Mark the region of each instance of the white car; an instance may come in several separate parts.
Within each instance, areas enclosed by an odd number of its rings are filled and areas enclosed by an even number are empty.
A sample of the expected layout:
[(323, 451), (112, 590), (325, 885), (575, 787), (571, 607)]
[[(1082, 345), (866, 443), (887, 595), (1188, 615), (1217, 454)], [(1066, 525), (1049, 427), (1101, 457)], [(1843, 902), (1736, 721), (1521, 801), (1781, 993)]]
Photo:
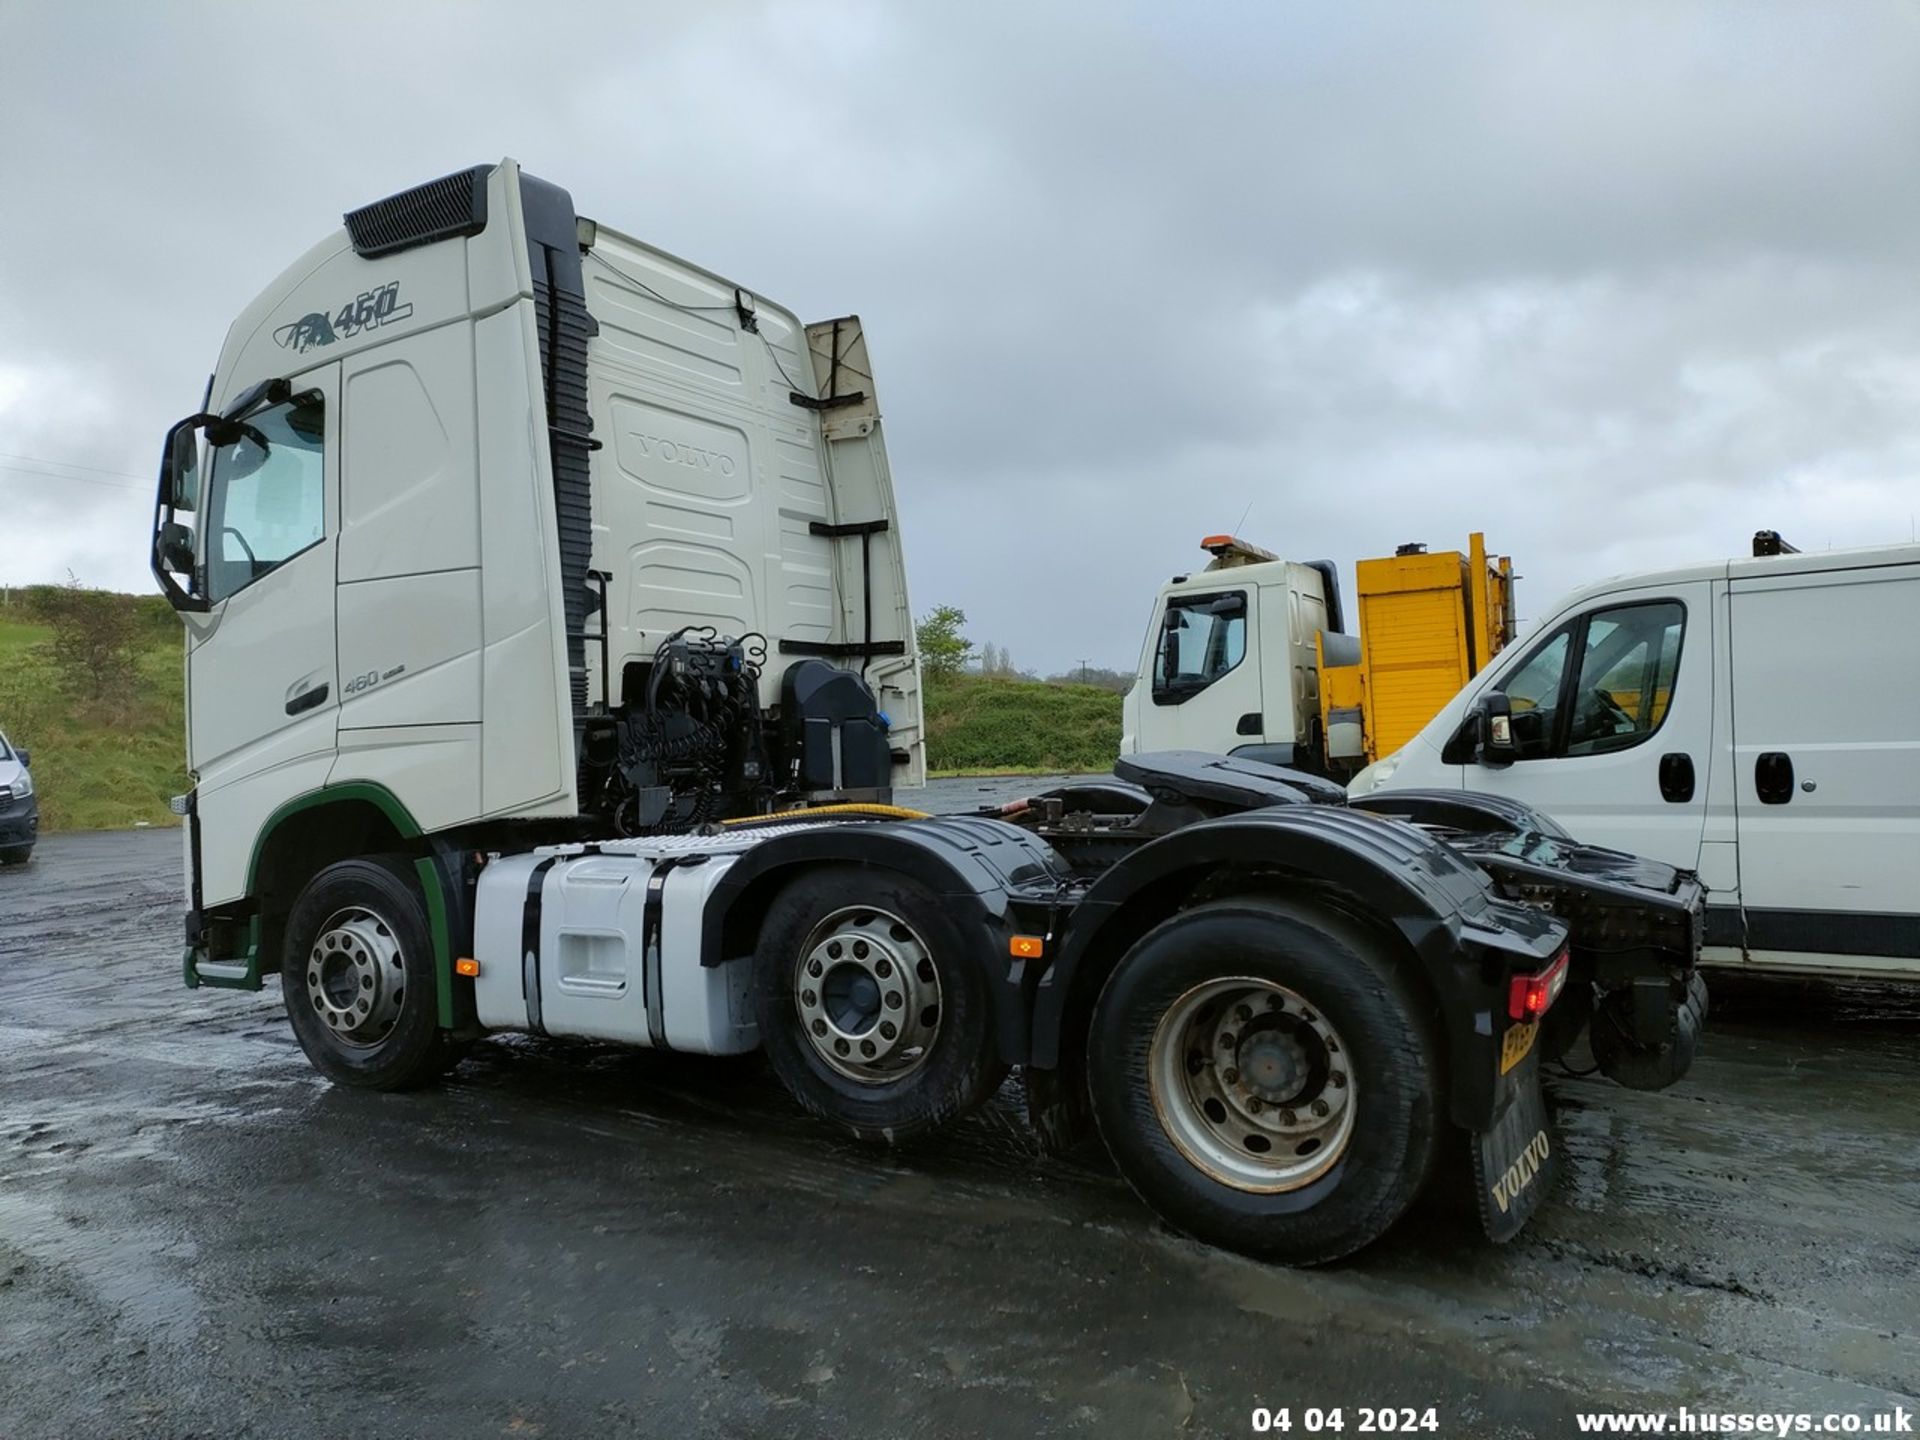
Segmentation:
[(12, 747), (4, 733), (0, 733), (0, 864), (24, 864), (29, 858), (36, 841), (39, 821), (38, 804), (30, 771), (28, 751)]

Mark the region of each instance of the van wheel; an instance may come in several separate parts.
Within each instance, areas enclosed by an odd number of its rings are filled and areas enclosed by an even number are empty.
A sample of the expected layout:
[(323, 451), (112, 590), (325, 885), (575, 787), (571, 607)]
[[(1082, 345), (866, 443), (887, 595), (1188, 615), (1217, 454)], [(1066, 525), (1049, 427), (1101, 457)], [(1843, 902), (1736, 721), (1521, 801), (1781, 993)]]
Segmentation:
[(286, 926), (281, 973), (283, 998), (298, 1041), (314, 1067), (334, 1083), (378, 1090), (400, 1090), (423, 1085), (457, 1062), (460, 1052), (451, 1036), (439, 1028), (434, 1003), (436, 982), (426, 913), (416, 885), (399, 867), (380, 860), (348, 860), (326, 867), (308, 883), (294, 905)]
[(1441, 1124), (1438, 1051), (1423, 1007), (1384, 942), (1345, 918), (1286, 902), (1232, 899), (1182, 912), (1148, 933), (1120, 962), (1096, 1002), (1089, 1043), (1091, 1089), (1098, 1126), (1122, 1174), (1147, 1203), (1173, 1225), (1209, 1243), (1292, 1264), (1318, 1264), (1344, 1256), (1375, 1240), (1401, 1215), (1425, 1183), (1438, 1151)]
[(762, 1043), (777, 1075), (803, 1108), (863, 1139), (894, 1143), (925, 1133), (977, 1106), (997, 1089), (1005, 1074), (995, 1047), (987, 980), (934, 894), (907, 877), (847, 866), (808, 872), (780, 893), (769, 908), (753, 961), (754, 1008)]
[(29, 862), (32, 854), (32, 846), (4, 851), (0, 851), (0, 864), (9, 865), (23, 865)]

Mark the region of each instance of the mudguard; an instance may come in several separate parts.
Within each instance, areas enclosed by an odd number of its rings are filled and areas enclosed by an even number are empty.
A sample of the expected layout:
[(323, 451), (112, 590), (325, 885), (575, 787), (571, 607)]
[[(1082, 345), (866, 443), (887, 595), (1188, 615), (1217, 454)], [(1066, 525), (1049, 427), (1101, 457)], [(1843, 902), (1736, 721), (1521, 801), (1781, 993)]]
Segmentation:
[(1539, 1077), (1539, 1054), (1537, 1049), (1501, 1080), (1497, 1119), (1473, 1136), (1472, 1153), (1478, 1211), (1484, 1232), (1494, 1242), (1505, 1242), (1522, 1230), (1550, 1190), (1557, 1167), (1557, 1154)]
[(1569, 833), (1548, 815), (1520, 801), (1503, 796), (1469, 791), (1436, 789), (1411, 789), (1376, 792), (1348, 800), (1349, 808), (1396, 817), (1411, 823), (1466, 832), (1498, 832), (1510, 834), (1533, 834), (1566, 839)]
[(900, 822), (821, 823), (775, 835), (752, 847), (732, 867), (707, 900), (701, 962), (707, 968), (751, 951), (768, 904), (779, 890), (800, 873), (829, 863), (867, 866), (909, 876), (937, 895), (989, 971), (1001, 1057), (1008, 1064), (1027, 1063), (1032, 976), (1029, 961), (1010, 956), (1010, 939), (1024, 928), (1014, 909), (1017, 896), (1044, 895), (1065, 886), (1071, 875), (1064, 861), (1044, 840), (1013, 825), (983, 816), (951, 816)]
[(1075, 906), (1034, 998), (1031, 1064), (1044, 1069), (1058, 1064), (1076, 972), (1084, 965), (1100, 963), (1109, 948), (1131, 944), (1130, 905), (1165, 897), (1168, 886), (1189, 889), (1221, 870), (1261, 871), (1334, 888), (1366, 913), (1395, 927), (1417, 957), (1439, 1006), (1447, 1046), (1450, 1113), (1457, 1123), (1477, 1131), (1494, 1120), (1508, 976), (1543, 969), (1566, 942), (1566, 926), (1545, 912), (1500, 900), (1484, 873), (1417, 827), (1329, 806), (1281, 805), (1192, 824), (1141, 846), (1094, 881)]

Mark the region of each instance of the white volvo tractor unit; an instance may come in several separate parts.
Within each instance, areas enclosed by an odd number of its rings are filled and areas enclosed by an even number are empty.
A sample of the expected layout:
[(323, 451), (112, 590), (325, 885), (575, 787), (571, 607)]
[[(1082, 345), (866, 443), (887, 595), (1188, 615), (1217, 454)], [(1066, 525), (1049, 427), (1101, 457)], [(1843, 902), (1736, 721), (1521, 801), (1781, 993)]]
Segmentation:
[(1129, 756), (1116, 777), (974, 816), (924, 816), (889, 803), (923, 778), (921, 698), (900, 536), (867, 343), (857, 318), (806, 325), (759, 295), (577, 215), (569, 194), (503, 160), (356, 209), (236, 319), (201, 407), (166, 437), (152, 567), (187, 629), (186, 983), (256, 989), (275, 974), (303, 1050), (332, 1081), (392, 1091), (431, 1081), (488, 1031), (576, 1036), (708, 1055), (760, 1050), (803, 1107), (858, 1136), (889, 1142), (924, 1133), (984, 1102), (1017, 1065), (1040, 1132), (1063, 1143), (1095, 1124), (1125, 1177), (1167, 1219), (1210, 1241), (1301, 1263), (1347, 1254), (1383, 1231), (1426, 1183), (1443, 1144), (1470, 1145), (1486, 1232), (1511, 1236), (1539, 1204), (1554, 1155), (1537, 1070), (1554, 1048), (1561, 988), (1630, 994), (1634, 1034), (1611, 1045), (1611, 1074), (1655, 1086), (1685, 1071), (1698, 1018), (1699, 889), (1684, 872), (1578, 846), (1525, 806), (1451, 793), (1390, 818), (1349, 808), (1337, 786), (1260, 764), (1191, 754)]

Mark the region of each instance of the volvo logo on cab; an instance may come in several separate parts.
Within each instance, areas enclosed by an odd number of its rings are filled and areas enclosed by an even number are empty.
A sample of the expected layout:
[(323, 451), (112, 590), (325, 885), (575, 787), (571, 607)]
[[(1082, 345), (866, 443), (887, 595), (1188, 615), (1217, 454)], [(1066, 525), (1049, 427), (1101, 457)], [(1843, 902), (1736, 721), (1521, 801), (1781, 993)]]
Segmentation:
[(736, 473), (736, 462), (728, 455), (677, 442), (667, 438), (636, 431), (634, 435), (645, 456), (730, 478)]

